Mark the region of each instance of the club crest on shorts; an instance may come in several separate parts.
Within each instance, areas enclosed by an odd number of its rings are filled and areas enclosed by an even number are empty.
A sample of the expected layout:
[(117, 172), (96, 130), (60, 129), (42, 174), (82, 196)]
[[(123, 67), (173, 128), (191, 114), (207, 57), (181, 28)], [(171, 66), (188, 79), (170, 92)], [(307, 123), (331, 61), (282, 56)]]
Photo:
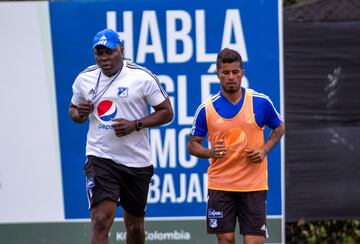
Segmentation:
[(118, 87), (118, 92), (117, 94), (118, 96), (123, 98), (128, 96), (128, 92), (129, 88), (127, 87)]
[(218, 226), (217, 221), (217, 219), (209, 219), (209, 227), (212, 228), (216, 228)]

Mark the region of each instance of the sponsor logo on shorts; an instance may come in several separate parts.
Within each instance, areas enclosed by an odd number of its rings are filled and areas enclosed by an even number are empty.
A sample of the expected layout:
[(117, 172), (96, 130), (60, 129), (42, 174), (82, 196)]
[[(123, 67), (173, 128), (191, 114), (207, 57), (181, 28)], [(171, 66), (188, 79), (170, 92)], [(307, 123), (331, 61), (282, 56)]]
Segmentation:
[(217, 221), (217, 219), (209, 219), (209, 227), (212, 228), (216, 228), (218, 226)]
[(95, 187), (95, 182), (93, 177), (89, 177), (88, 179), (87, 177), (87, 188), (90, 189), (94, 187)]
[(260, 229), (260, 230), (265, 232), (265, 237), (268, 238), (269, 238), (269, 235), (268, 230), (265, 224), (263, 224), (263, 225)]
[(211, 218), (223, 218), (223, 211), (218, 211), (214, 209), (208, 209), (208, 217)]
[[(92, 189), (89, 189), (87, 190), (89, 199), (92, 199), (93, 196)], [(90, 209), (90, 204), (89, 207)]]

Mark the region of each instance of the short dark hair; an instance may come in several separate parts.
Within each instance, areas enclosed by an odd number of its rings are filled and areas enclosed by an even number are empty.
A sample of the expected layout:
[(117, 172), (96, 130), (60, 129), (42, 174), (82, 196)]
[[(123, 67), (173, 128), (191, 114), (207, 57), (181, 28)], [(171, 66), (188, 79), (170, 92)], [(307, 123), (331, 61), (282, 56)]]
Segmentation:
[(243, 68), (243, 64), (242, 59), (239, 53), (239, 52), (229, 48), (225, 48), (219, 53), (218, 53), (217, 57), (216, 66), (218, 70), (220, 67), (220, 63), (231, 63), (238, 62), (240, 65), (241, 70)]

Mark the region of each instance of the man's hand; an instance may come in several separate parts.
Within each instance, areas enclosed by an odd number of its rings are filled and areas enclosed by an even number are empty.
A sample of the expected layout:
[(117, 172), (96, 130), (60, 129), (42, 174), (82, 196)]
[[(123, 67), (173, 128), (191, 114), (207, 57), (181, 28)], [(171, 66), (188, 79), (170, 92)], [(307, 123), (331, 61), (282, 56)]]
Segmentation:
[(258, 148), (256, 149), (245, 149), (245, 151), (247, 154), (247, 158), (251, 160), (252, 162), (257, 163), (261, 163), (265, 157), (267, 153), (265, 150), (266, 149)]
[(89, 114), (93, 111), (94, 107), (93, 103), (90, 101), (88, 101), (84, 103), (80, 103), (77, 107), (78, 115), (79, 113), (80, 118), (85, 119), (89, 116)]
[(114, 124), (112, 124), (112, 126), (115, 132), (116, 136), (121, 137), (129, 134), (135, 130), (136, 130), (136, 122), (134, 121), (130, 121), (126, 119), (120, 118), (116, 118), (111, 120), (115, 123)]
[(212, 146), (211, 153), (211, 157), (216, 158), (223, 158), (227, 153), (227, 149), (223, 139), (220, 139), (216, 141), (216, 143)]
[(93, 111), (94, 107), (93, 103), (90, 101), (82, 103), (81, 103), (77, 106), (73, 105), (75, 104), (70, 103), (68, 112), (73, 121), (77, 123), (84, 123), (87, 119), (90, 113)]

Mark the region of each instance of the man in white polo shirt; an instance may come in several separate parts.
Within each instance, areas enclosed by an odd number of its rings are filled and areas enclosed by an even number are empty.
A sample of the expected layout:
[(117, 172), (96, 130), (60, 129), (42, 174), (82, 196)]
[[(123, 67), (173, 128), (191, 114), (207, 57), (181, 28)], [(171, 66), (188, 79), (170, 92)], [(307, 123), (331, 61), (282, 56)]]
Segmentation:
[[(164, 124), (172, 120), (173, 116), (173, 110), (167, 94), (162, 88), (157, 77), (148, 70), (134, 63), (124, 60), (124, 53), (123, 42), (119, 37), (118, 33), (110, 29), (104, 29), (96, 34), (93, 41), (93, 48), (96, 65), (89, 67), (79, 74), (73, 83), (73, 95), (69, 108), (69, 114), (74, 122), (83, 123), (89, 118), (89, 126), (86, 150), (87, 160), (84, 167), (87, 180), (87, 189), (92, 225), (92, 236), (91, 243), (108, 243), (108, 234), (114, 220), (117, 206), (122, 206), (127, 233), (127, 243), (144, 243), (144, 218), (149, 184), (154, 171), (151, 161), (151, 154), (147, 128)], [(154, 112), (148, 113), (148, 105), (152, 106)]]

